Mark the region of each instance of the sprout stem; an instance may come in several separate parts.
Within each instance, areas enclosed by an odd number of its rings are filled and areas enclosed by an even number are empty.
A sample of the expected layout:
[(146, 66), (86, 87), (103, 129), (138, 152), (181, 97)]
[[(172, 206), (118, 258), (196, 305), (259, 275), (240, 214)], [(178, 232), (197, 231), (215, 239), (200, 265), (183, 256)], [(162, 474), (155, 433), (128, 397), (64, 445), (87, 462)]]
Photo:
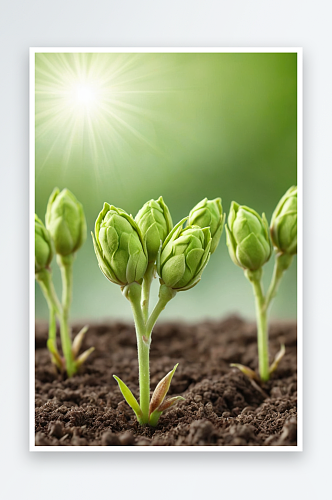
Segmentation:
[(68, 321), (69, 313), (70, 308), (72, 300), (73, 276), (73, 259), (72, 255), (65, 257), (58, 255), (57, 260), (61, 272), (62, 284), (62, 302), (63, 314), (67, 322)]
[(173, 298), (174, 298), (177, 292), (164, 284), (160, 286), (159, 295), (159, 299), (148, 320), (146, 324), (146, 337), (150, 340), (153, 328), (158, 318), (161, 313), (165, 308), (168, 302)]
[(55, 309), (53, 305), (51, 305), (49, 309), (49, 333), (48, 338), (53, 341), (56, 342), (56, 313)]
[(268, 309), (270, 305), (272, 300), (275, 296), (279, 287), (284, 271), (288, 269), (292, 261), (293, 257), (292, 255), (278, 253), (276, 255), (273, 273), (270, 286), (266, 295), (265, 304), (266, 309)]
[(160, 285), (159, 298), (158, 302), (146, 323), (143, 310), (143, 301), (141, 301), (141, 296), (143, 292), (142, 286), (135, 282), (123, 288), (123, 293), (130, 302), (132, 308), (134, 319), (136, 332), (138, 353), (139, 375), (140, 401), (140, 406), (142, 413), (142, 424), (147, 424), (149, 420), (150, 390), (149, 355), (152, 329), (160, 314), (168, 302), (176, 295), (176, 291), (169, 288), (165, 285)]
[[(56, 314), (61, 318), (61, 306), (55, 291), (52, 279), (52, 275), (50, 270), (45, 269), (36, 274), (36, 279), (40, 286), (49, 308), (49, 326), (48, 339), (52, 341), (55, 348), (56, 348)], [(52, 361), (53, 359), (53, 354), (51, 353)]]
[(259, 371), (261, 380), (265, 381), (269, 380), (269, 360), (268, 337), (268, 333), (267, 310), (265, 306), (265, 303), (261, 285), (261, 282), (257, 280), (252, 282), (255, 296), (256, 307), (257, 327), (258, 354), (259, 362)]
[(262, 288), (261, 282), (262, 270), (260, 269), (256, 271), (245, 270), (245, 275), (252, 284), (254, 292), (256, 309), (257, 329), (258, 354), (259, 366), (259, 373), (262, 381), (269, 381), (269, 359), (268, 334), (267, 309), (265, 305), (265, 300)]
[(147, 424), (149, 420), (150, 388), (149, 357), (150, 342), (146, 338), (146, 329), (143, 314), (140, 303), (141, 299), (141, 292), (142, 286), (134, 282), (126, 287), (125, 294), (131, 304), (134, 318), (136, 333), (138, 353), (139, 373), (140, 403), (140, 407), (142, 411), (142, 424)]
[(143, 278), (142, 291), (142, 296), (141, 305), (143, 314), (144, 322), (146, 323), (148, 318), (149, 308), (150, 289), (153, 280), (155, 269), (155, 263), (153, 262), (149, 262), (144, 276)]
[(64, 257), (58, 254), (57, 261), (61, 271), (62, 283), (62, 314), (60, 318), (60, 335), (62, 348), (66, 363), (66, 368), (68, 376), (70, 377), (76, 373), (77, 369), (72, 351), (71, 332), (68, 324), (69, 312), (72, 299), (72, 291), (73, 273), (72, 269), (73, 263), (73, 256), (71, 255)]

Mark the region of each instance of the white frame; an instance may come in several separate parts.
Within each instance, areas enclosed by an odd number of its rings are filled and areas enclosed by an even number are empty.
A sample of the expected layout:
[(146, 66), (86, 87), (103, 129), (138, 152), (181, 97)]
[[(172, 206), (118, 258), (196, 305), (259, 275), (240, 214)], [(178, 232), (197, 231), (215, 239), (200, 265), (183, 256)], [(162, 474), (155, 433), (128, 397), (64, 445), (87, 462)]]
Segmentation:
[[(30, 105), (29, 118), (29, 162), (30, 166), (29, 177), (30, 196), (29, 201), (29, 293), (30, 297), (29, 304), (29, 444), (29, 451), (64, 452), (68, 451), (131, 452), (189, 452), (217, 452), (231, 451), (235, 452), (266, 451), (270, 452), (303, 451), (303, 49), (298, 47), (280, 47), (276, 48), (256, 47), (203, 47), (157, 47), (152, 48), (148, 47), (121, 47), (110, 48), (104, 47), (31, 47), (30, 55), (29, 79), (30, 83), (29, 94)], [(298, 205), (298, 242), (297, 265), (297, 312), (298, 334), (297, 348), (298, 356), (297, 366), (298, 382), (298, 421), (297, 446), (247, 446), (243, 447), (231, 446), (172, 446), (168, 447), (160, 446), (121, 446), (117, 447), (97, 446), (35, 446), (35, 437), (34, 421), (35, 413), (35, 330), (34, 243), (35, 184), (35, 53), (58, 53), (66, 53), (187, 53), (297, 53), (297, 151)]]

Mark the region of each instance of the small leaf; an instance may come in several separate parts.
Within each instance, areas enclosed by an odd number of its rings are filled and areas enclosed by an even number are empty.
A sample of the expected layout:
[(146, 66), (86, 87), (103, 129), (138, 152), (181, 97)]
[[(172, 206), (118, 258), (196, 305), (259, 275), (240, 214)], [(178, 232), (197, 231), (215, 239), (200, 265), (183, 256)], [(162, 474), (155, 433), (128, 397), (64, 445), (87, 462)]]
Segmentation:
[(172, 406), (178, 402), (178, 401), (185, 400), (183, 397), (179, 396), (175, 396), (175, 397), (170, 398), (165, 401), (154, 411), (150, 414), (149, 421), (149, 425), (153, 427), (155, 427), (157, 424), (161, 415), (164, 411)]
[(113, 375), (114, 379), (118, 382), (119, 387), (122, 394), (128, 404), (133, 410), (135, 413), (137, 417), (137, 418), (139, 422), (143, 414), (141, 409), (136, 399), (133, 395), (129, 388), (126, 385), (120, 378), (115, 375)]
[(258, 382), (260, 381), (258, 376), (257, 373), (248, 367), (244, 365), (240, 364), (234, 363), (229, 366), (238, 368), (244, 375), (245, 375), (249, 378)]
[(284, 343), (283, 345), (282, 343), (280, 349), (278, 352), (275, 357), (273, 362), (270, 367), (269, 372), (271, 374), (276, 370), (279, 364), (279, 363), (285, 354), (286, 351)]
[(77, 357), (81, 347), (84, 337), (84, 336), (88, 329), (88, 326), (84, 326), (80, 331), (75, 337), (72, 346), (72, 353), (75, 359)]
[(77, 368), (79, 368), (86, 360), (89, 356), (95, 349), (95, 347), (91, 347), (85, 351), (77, 358), (76, 363)]
[(183, 401), (186, 399), (181, 396), (176, 396), (174, 397), (173, 397), (163, 401), (163, 403), (158, 407), (158, 411), (162, 412), (169, 408), (175, 404), (179, 401)]
[(62, 359), (57, 349), (54, 339), (48, 339), (47, 342), (47, 347), (51, 354), (52, 361), (57, 367), (60, 371), (63, 371), (64, 368)]
[(150, 416), (162, 403), (169, 389), (171, 382), (173, 376), (178, 365), (177, 363), (174, 368), (159, 382), (155, 389), (150, 402), (149, 412)]

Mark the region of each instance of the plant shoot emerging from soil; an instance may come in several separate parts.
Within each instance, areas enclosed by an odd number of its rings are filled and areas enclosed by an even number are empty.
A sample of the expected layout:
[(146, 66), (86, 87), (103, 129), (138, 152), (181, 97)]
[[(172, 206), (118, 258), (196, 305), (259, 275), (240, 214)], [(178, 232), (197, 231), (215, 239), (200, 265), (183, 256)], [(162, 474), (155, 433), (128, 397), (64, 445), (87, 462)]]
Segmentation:
[[(264, 382), (269, 380), (270, 376), (276, 369), (285, 352), (285, 347), (282, 345), (273, 362), (270, 366), (269, 364), (268, 333), (268, 310), (279, 286), (283, 273), (288, 269), (297, 250), (297, 187), (293, 186), (284, 194), (273, 213), (269, 229), (264, 213), (261, 218), (258, 213), (248, 207), (232, 202), (226, 228), (226, 240), (230, 256), (234, 263), (244, 269), (245, 275), (252, 285), (255, 297), (256, 307), (259, 372), (260, 380)], [(275, 262), (274, 269), (270, 285), (265, 295), (261, 282), (263, 265), (268, 261), (274, 249)], [(234, 364), (244, 373), (251, 378), (259, 380), (255, 372), (246, 366)]]
[[(110, 281), (120, 286), (123, 294), (131, 304), (135, 323), (138, 353), (140, 399), (138, 403), (131, 391), (122, 380), (114, 376), (125, 399), (135, 413), (139, 424), (156, 426), (162, 413), (183, 398), (179, 396), (165, 399), (178, 364), (159, 382), (150, 398), (149, 352), (153, 328), (160, 314), (170, 300), (174, 298), (178, 291), (188, 290), (198, 283), (212, 253), (211, 248), (215, 250), (220, 238), (224, 222), (224, 218), (220, 199), (210, 201), (205, 199), (191, 211), (188, 224), (184, 227), (184, 223), (188, 221), (188, 217), (184, 218), (174, 228), (168, 207), (161, 196), (158, 200), (151, 200), (145, 204), (134, 218), (121, 209), (105, 203), (95, 223), (95, 235), (92, 234), (94, 247), (100, 269)], [(160, 283), (158, 302), (149, 314), (150, 288), (157, 271)]]
[[(82, 354), (78, 355), (87, 327), (83, 328), (77, 335), (72, 344), (69, 323), (69, 314), (72, 297), (72, 268), (76, 253), (86, 239), (86, 222), (82, 206), (67, 188), (60, 192), (58, 188), (55, 188), (49, 199), (46, 214), (46, 228), (39, 218), (35, 214), (35, 276), (45, 296), (49, 309), (49, 334), (47, 345), (51, 355), (51, 360), (61, 372), (66, 371), (69, 378), (74, 374), (95, 348), (90, 348)], [(57, 263), (61, 271), (62, 283), (62, 303), (60, 303), (53, 285), (52, 274), (50, 265), (55, 252), (57, 256)], [(59, 320), (61, 344), (64, 358), (62, 358), (57, 348), (56, 339), (56, 316)]]

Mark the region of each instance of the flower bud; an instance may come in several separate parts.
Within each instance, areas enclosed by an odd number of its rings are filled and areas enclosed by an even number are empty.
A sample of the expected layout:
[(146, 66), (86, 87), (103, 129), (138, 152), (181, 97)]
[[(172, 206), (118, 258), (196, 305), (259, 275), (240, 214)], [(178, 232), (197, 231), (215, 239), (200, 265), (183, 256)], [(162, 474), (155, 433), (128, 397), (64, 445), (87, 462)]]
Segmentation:
[(216, 249), (218, 245), (223, 229), (225, 217), (224, 217), (222, 208), (221, 199), (217, 198), (213, 200), (209, 200), (206, 198), (198, 203), (191, 211), (189, 215), (188, 224), (191, 225), (196, 225), (202, 228), (209, 227), (210, 229), (212, 239), (210, 253), (212, 254)]
[(162, 282), (167, 286), (177, 291), (190, 289), (200, 281), (202, 273), (210, 257), (211, 237), (210, 229), (197, 226), (188, 226), (183, 229), (183, 224), (186, 219), (184, 219), (176, 225), (166, 239), (157, 259), (157, 270)]
[(121, 286), (135, 282), (141, 282), (147, 267), (147, 252), (139, 227), (132, 217), (122, 210), (104, 202), (104, 206), (97, 219), (95, 225), (95, 236), (92, 234), (95, 251), (100, 269), (109, 280)]
[(270, 230), (272, 241), (274, 245), (280, 252), (292, 255), (297, 254), (297, 186), (292, 186), (284, 195), (279, 202), (272, 216)]
[(164, 241), (167, 236), (172, 229), (173, 225), (171, 216), (169, 210), (162, 197), (159, 197), (158, 201), (151, 200), (144, 204), (140, 211), (136, 215), (135, 219), (140, 229), (147, 248), (149, 262), (155, 262), (160, 246)]
[(55, 188), (49, 199), (46, 214), (46, 226), (50, 233), (53, 239), (56, 253), (65, 256), (75, 253), (82, 245), (86, 238), (86, 223), (82, 205), (78, 201), (74, 195), (67, 189), (61, 191), (57, 188)]
[(228, 223), (226, 226), (226, 237), (228, 249), (232, 260), (237, 265), (245, 269), (254, 271), (260, 269), (270, 258), (272, 247), (268, 231), (268, 226), (264, 213), (261, 219), (257, 212), (245, 206), (241, 206), (234, 202), (232, 202), (228, 219)]
[(35, 213), (35, 273), (39, 272), (46, 268), (48, 268), (52, 260), (53, 256), (53, 245), (50, 233), (45, 227), (41, 221)]

